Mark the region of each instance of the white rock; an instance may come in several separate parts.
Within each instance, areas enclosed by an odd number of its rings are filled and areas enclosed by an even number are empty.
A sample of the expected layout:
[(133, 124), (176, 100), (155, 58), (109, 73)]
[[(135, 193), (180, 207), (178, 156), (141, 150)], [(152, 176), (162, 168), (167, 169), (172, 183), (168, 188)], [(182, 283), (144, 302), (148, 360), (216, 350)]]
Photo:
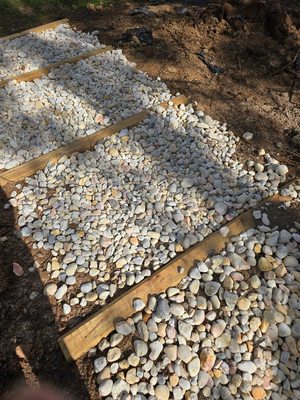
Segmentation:
[(152, 342), (149, 347), (150, 347), (150, 351), (149, 358), (152, 360), (156, 360), (160, 354), (163, 349), (163, 346), (160, 341), (156, 340), (157, 341)]
[(67, 286), (68, 285), (64, 284), (60, 286), (57, 290), (55, 294), (55, 298), (58, 300), (61, 300), (67, 292)]
[(168, 386), (164, 385), (159, 385), (155, 387), (155, 396), (157, 400), (168, 400), (169, 398), (169, 391)]
[(44, 294), (48, 296), (54, 296), (57, 291), (57, 285), (54, 283), (49, 283), (45, 286), (44, 290)]
[(144, 301), (140, 299), (134, 299), (133, 302), (133, 307), (135, 311), (140, 311), (144, 309), (145, 305)]
[(63, 305), (63, 311), (65, 315), (68, 315), (71, 311), (71, 306), (69, 304), (65, 303)]
[(194, 180), (190, 178), (187, 177), (185, 178), (181, 181), (181, 185), (184, 189), (188, 188), (192, 188), (190, 187), (194, 186)]
[(107, 365), (107, 361), (105, 357), (99, 357), (94, 360), (94, 368), (96, 373), (98, 373), (102, 371), (106, 366)]
[(198, 374), (200, 370), (200, 359), (198, 357), (194, 357), (187, 365), (187, 367), (189, 374), (192, 378), (198, 375)]
[(243, 372), (248, 372), (246, 373), (253, 374), (255, 371), (256, 373), (257, 368), (254, 362), (250, 361), (241, 361), (241, 362), (237, 364), (238, 369)]
[(243, 138), (248, 141), (251, 141), (253, 138), (253, 133), (249, 132), (246, 132), (243, 134)]
[(117, 379), (113, 384), (113, 386), (111, 392), (113, 399), (120, 399), (120, 397), (121, 393), (125, 392), (129, 392), (129, 385), (124, 380), (120, 379)]
[(227, 237), (227, 236), (229, 232), (229, 228), (227, 226), (223, 226), (225, 227), (220, 228), (219, 233), (220, 233), (222, 237)]
[(135, 340), (134, 343), (134, 349), (137, 356), (141, 357), (147, 354), (148, 350), (148, 347), (146, 343), (140, 340)]
[(113, 385), (113, 381), (110, 379), (105, 379), (99, 383), (99, 392), (100, 396), (109, 396), (111, 393)]

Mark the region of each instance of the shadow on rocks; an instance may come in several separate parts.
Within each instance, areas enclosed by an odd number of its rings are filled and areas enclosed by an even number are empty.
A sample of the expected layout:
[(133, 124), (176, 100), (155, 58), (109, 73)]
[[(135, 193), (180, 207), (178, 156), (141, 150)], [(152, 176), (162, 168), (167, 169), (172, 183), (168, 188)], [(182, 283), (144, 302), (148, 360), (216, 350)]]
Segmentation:
[[(2, 189), (0, 189), (0, 329), (1, 333), (0, 350), (0, 399), (6, 399), (9, 393), (17, 387), (28, 386), (36, 386), (42, 383), (62, 389), (67, 389), (68, 393), (78, 399), (89, 399), (87, 391), (80, 377), (75, 365), (68, 364), (64, 358), (57, 344), (57, 338), (59, 334), (52, 307), (48, 299), (43, 293), (43, 286), (38, 270), (33, 267), (34, 263), (33, 256), (15, 229), (15, 219), (13, 208), (8, 206), (8, 199)], [(17, 262), (14, 269), (12, 264)]]

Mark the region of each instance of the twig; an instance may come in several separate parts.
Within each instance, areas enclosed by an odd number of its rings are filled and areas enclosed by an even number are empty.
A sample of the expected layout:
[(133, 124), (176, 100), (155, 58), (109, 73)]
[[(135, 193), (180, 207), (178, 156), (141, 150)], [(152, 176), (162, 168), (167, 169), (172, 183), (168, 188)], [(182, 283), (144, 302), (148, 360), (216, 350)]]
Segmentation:
[(295, 62), (300, 51), (300, 48), (298, 48), (296, 53), (292, 60), (282, 67), (276, 71), (271, 74), (271, 76), (273, 76), (277, 74), (283, 70), (284, 70), (289, 66), (293, 64)]
[(291, 91), (289, 93), (289, 101), (292, 102), (292, 98), (295, 90), (297, 79), (297, 77), (295, 77), (292, 85)]
[(239, 72), (241, 72), (241, 61), (239, 56), (237, 54), (238, 66)]
[(280, 107), (281, 109), (281, 106), (277, 100), (274, 96), (272, 92), (272, 89), (268, 89), (268, 93), (273, 101), (275, 102), (279, 110)]

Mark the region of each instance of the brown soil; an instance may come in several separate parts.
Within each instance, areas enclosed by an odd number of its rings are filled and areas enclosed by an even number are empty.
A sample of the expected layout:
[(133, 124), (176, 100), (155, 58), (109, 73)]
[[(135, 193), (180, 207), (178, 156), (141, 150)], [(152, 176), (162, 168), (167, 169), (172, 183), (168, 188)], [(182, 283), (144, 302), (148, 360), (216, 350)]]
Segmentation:
[[(160, 2), (167, 3), (148, 7), (157, 17), (129, 13), (136, 7), (151, 3), (143, 1), (134, 2), (130, 1), (96, 11), (89, 11), (83, 20), (81, 14), (74, 18), (75, 24), (78, 28), (89, 31), (98, 30), (100, 42), (122, 48), (128, 59), (136, 62), (139, 68), (154, 77), (160, 77), (174, 93), (178, 91), (196, 101), (203, 111), (216, 119), (226, 123), (233, 132), (241, 136), (245, 131), (254, 132), (254, 138), (250, 144), (244, 142), (242, 148), (246, 155), (257, 155), (258, 148), (263, 148), (282, 161), (295, 165), (300, 161), (300, 149), (292, 140), (295, 135), (300, 132), (300, 80), (300, 3), (296, 1), (286, 1), (234, 0), (227, 3), (221, 1), (210, 1)], [(128, 29), (146, 27), (152, 30), (153, 38), (153, 46), (148, 46), (140, 43), (136, 36), (129, 42), (122, 41), (122, 36)], [(198, 51), (203, 51), (208, 61), (215, 65), (224, 69), (224, 73), (214, 75), (197, 55)], [(204, 7), (189, 5), (189, 3), (208, 4)], [(294, 63), (297, 57), (299, 65)]]
[[(130, 15), (129, 10), (147, 3), (142, 1), (124, 3), (75, 15), (73, 21), (78, 28), (90, 31), (98, 29), (101, 42), (123, 49), (127, 57), (137, 63), (138, 67), (154, 77), (160, 76), (175, 93), (179, 91), (195, 100), (204, 111), (218, 120), (227, 122), (230, 129), (241, 136), (246, 130), (254, 133), (254, 138), (250, 144), (242, 141), (238, 152), (246, 157), (257, 157), (257, 150), (262, 147), (282, 161), (294, 166), (299, 162), (299, 148), (291, 141), (299, 128), (299, 114), (300, 94), (299, 71), (294, 60), (300, 45), (297, 31), (300, 19), (300, 5), (295, 1), (280, 2), (251, 1), (251, 7), (246, 6), (247, 1), (231, 1), (223, 7), (223, 1), (202, 1), (203, 7), (172, 2), (149, 7), (157, 16)], [(46, 266), (49, 254), (33, 248), (31, 241), (22, 241), (15, 229), (16, 215), (10, 210), (4, 210), (3, 206), (7, 201), (6, 194), (0, 192), (0, 237), (7, 236), (7, 241), (0, 241), (0, 328), (1, 332), (0, 349), (0, 395), (22, 381), (32, 385), (42, 382), (52, 383), (70, 393), (77, 399), (99, 399), (91, 362), (88, 356), (71, 365), (66, 363), (57, 344), (57, 338), (62, 331), (75, 324), (92, 309), (77, 309), (67, 316), (62, 315), (61, 306), (43, 295), (43, 290), (47, 277)], [(147, 27), (152, 30), (154, 39), (152, 46), (142, 45), (136, 38), (127, 43), (121, 40), (125, 30), (138, 27)], [(285, 226), (292, 221), (299, 220), (299, 210), (292, 208), (290, 214), (272, 205), (273, 223)], [(198, 51), (204, 51), (207, 58), (211, 63), (223, 68), (226, 72), (214, 75), (197, 55)], [(18, 278), (11, 271), (14, 260), (23, 266), (25, 274)], [(39, 261), (41, 266), (33, 272), (28, 272), (34, 261)], [(285, 5), (285, 11), (282, 10), (281, 3)]]

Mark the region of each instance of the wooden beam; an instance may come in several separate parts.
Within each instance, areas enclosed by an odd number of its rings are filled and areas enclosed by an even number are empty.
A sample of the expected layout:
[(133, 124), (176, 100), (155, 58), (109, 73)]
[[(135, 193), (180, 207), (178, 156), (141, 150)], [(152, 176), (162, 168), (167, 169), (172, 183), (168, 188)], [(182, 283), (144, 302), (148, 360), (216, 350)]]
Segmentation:
[(88, 52), (66, 59), (47, 65), (49, 66), (42, 67), (26, 73), (14, 76), (0, 81), (0, 88), (4, 86), (9, 82), (14, 80), (18, 82), (25, 81), (31, 81), (49, 73), (53, 69), (63, 65), (68, 64), (75, 63), (79, 61), (90, 57), (96, 55), (113, 50), (112, 46), (107, 46), (103, 48), (98, 48)]
[[(170, 287), (175, 286), (186, 276), (196, 260), (202, 261), (212, 254), (219, 253), (224, 247), (231, 237), (237, 235), (246, 230), (255, 227), (256, 223), (252, 215), (252, 208), (234, 219), (226, 225), (229, 229), (228, 237), (224, 238), (217, 232), (212, 234), (171, 261), (135, 286), (130, 289), (94, 314), (59, 338), (58, 342), (65, 357), (69, 361), (73, 361), (78, 359), (93, 347), (97, 345), (101, 339), (105, 337), (114, 330), (114, 323), (119, 320), (128, 318), (135, 312), (131, 304), (135, 298), (141, 298), (146, 304), (149, 295), (165, 292)], [(268, 202), (286, 200), (278, 195), (274, 195), (262, 201), (256, 208), (263, 206)]]
[[(27, 162), (5, 171), (0, 174), (0, 186), (5, 186), (5, 184), (9, 182), (14, 183), (23, 180), (23, 179), (32, 175), (39, 170), (43, 169), (49, 162), (56, 163), (61, 157), (70, 155), (75, 152), (83, 152), (92, 149), (99, 140), (117, 133), (122, 130), (130, 128), (141, 122), (147, 117), (149, 110), (146, 109), (132, 116), (107, 127), (92, 134), (78, 139), (73, 142)], [(173, 103), (178, 105), (187, 103), (188, 99), (186, 96), (182, 95), (171, 99)], [(158, 104), (166, 109), (169, 102), (165, 102)]]
[(8, 35), (0, 38), (0, 42), (7, 40), (14, 39), (25, 35), (29, 33), (40, 33), (47, 30), (51, 30), (55, 29), (58, 25), (65, 24), (69, 22), (69, 18), (66, 18), (55, 21), (33, 28), (28, 29), (20, 32)]

